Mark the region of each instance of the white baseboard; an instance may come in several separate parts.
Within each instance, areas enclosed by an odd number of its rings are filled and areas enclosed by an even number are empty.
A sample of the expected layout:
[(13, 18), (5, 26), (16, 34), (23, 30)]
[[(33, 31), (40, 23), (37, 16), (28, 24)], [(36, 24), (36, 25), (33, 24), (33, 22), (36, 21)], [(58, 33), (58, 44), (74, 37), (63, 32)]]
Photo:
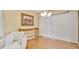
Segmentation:
[(28, 38), (26, 39), (29, 40), (35, 38), (35, 36)]
[(42, 36), (47, 37), (53, 39), (51, 38), (55, 38), (53, 37), (48, 35), (40, 34), (40, 36)]
[[(66, 41), (74, 43), (78, 43), (78, 42), (70, 40), (69, 38), (69, 40), (67, 39), (54, 36), (44, 35), (45, 34), (40, 34), (40, 36), (48, 37), (49, 38), (54, 39)], [(64, 39), (65, 40), (63, 40), (63, 39)]]

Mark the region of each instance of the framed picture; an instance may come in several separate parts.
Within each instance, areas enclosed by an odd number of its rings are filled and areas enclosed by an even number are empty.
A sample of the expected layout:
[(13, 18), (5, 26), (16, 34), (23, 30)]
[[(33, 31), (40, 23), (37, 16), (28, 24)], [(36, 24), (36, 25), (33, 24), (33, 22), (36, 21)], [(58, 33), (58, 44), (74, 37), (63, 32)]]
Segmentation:
[(22, 13), (21, 16), (22, 14), (22, 26), (33, 26), (34, 24), (34, 16)]

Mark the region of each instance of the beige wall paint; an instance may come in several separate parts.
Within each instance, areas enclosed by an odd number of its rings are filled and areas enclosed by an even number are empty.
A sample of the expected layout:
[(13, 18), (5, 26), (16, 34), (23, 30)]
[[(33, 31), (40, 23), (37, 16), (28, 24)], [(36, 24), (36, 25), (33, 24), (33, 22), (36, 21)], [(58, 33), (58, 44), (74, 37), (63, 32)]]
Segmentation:
[[(39, 20), (39, 15), (36, 13), (31, 11), (23, 10), (5, 10), (4, 13), (4, 20), (5, 28), (4, 26), (5, 32), (5, 34), (12, 32), (18, 31), (19, 28), (25, 28), (34, 27), (38, 27), (39, 26), (38, 22), (39, 22), (38, 18)], [(21, 23), (22, 19), (21, 21), (21, 13), (30, 14), (28, 15), (33, 15), (34, 17), (34, 26), (22, 26)]]

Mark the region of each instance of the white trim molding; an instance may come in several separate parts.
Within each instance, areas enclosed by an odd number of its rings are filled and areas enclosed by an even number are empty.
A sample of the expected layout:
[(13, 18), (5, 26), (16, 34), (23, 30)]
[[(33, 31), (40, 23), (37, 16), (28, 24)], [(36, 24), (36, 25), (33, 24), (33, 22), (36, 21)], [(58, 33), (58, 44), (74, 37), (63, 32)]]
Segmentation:
[(39, 35), (42, 36), (50, 38), (53, 40), (56, 39), (54, 40), (59, 40), (66, 41), (74, 43), (79, 43), (77, 41), (73, 41), (69, 39), (62, 38), (54, 36), (53, 36), (42, 34)]

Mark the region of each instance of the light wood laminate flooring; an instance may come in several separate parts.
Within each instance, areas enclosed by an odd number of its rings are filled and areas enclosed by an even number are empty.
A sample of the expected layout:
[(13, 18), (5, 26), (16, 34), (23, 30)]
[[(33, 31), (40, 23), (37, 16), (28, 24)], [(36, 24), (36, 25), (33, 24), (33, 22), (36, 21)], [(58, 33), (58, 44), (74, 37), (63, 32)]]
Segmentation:
[(34, 38), (27, 41), (27, 45), (26, 48), (29, 49), (77, 49), (78, 47), (78, 45), (77, 44), (65, 41), (54, 39), (49, 38), (40, 36), (35, 38)]

